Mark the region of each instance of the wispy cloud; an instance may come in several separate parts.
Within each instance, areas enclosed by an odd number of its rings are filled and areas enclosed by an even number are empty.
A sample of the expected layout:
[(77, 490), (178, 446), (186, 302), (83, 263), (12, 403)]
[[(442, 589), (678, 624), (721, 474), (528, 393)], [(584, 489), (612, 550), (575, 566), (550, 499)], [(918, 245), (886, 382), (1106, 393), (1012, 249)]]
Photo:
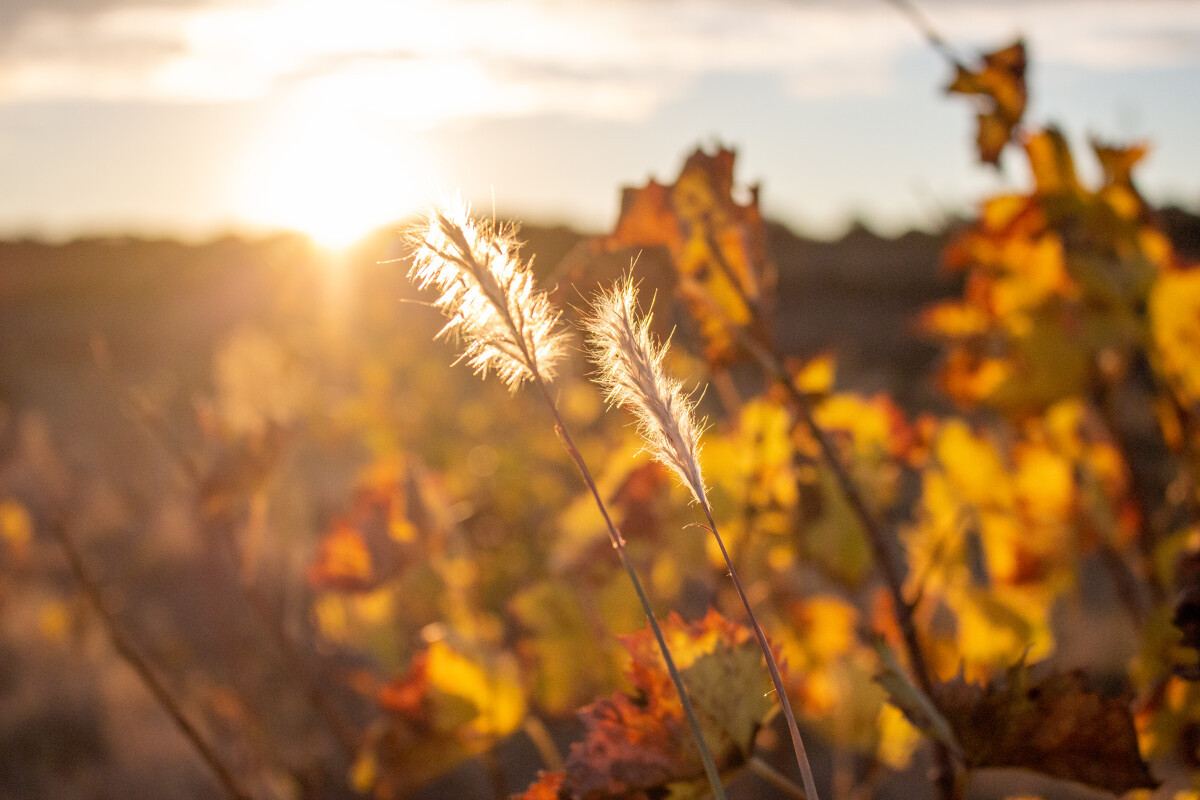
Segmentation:
[[(74, 0), (66, 6), (39, 7), (17, 17), (0, 35), (0, 102), (55, 100), (201, 102), (249, 100), (289, 91), (326, 92), (385, 111), (417, 126), (464, 118), (555, 113), (598, 118), (641, 118), (676, 96), (701, 75), (720, 72), (774, 74), (798, 96), (878, 93), (889, 88), (897, 60), (924, 47), (914, 30), (885, 2), (722, 1), (540, 0), (421, 0), (417, 3), (380, 0), (233, 2), (103, 5), (103, 0)], [(952, 40), (988, 47), (1015, 33), (1026, 33), (1040, 59), (1098, 70), (1122, 70), (1200, 62), (1200, 5), (1170, 0), (1084, 0), (1049, 3), (931, 0), (924, 10)]]

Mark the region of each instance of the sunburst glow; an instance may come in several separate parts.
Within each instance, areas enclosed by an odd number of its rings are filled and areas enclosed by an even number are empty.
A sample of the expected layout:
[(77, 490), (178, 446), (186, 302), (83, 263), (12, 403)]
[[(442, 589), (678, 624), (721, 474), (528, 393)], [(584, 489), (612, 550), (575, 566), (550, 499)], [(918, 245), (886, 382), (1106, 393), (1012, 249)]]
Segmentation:
[(258, 225), (289, 228), (303, 232), (319, 244), (336, 249), (350, 245), (370, 231), (411, 213), (421, 202), (421, 187), (428, 182), (417, 166), (421, 160), (413, 142), (405, 136), (388, 141), (381, 132), (348, 109), (334, 104), (307, 102), (279, 115), (246, 151), (235, 179), (235, 201), (241, 218)]

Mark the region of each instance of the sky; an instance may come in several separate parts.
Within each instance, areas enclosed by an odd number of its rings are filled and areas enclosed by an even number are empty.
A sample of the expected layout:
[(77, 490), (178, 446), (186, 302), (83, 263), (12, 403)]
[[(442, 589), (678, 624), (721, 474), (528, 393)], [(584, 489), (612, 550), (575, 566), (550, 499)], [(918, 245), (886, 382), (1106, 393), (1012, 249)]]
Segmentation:
[[(720, 143), (738, 149), (737, 180), (760, 184), (766, 213), (813, 235), (833, 236), (857, 219), (887, 233), (938, 225), (949, 214), (968, 212), (986, 194), (1027, 184), (1017, 158), (998, 171), (977, 165), (973, 153), (974, 110), (967, 100), (942, 95), (951, 70), (906, 16), (885, 0), (125, 0), (1, 0), (0, 5), (0, 237), (134, 234), (190, 238), (291, 227), (335, 247), (459, 192), (481, 210), (600, 232), (617, 217), (620, 186), (674, 178), (688, 152)], [(1025, 36), (1030, 52), (1030, 124), (1056, 123), (1082, 148), (1091, 136), (1114, 142), (1149, 140), (1153, 149), (1137, 177), (1151, 201), (1200, 207), (1200, 0), (923, 0), (920, 11), (965, 58)], [(1080, 159), (1085, 177), (1097, 172), (1090, 160)]]

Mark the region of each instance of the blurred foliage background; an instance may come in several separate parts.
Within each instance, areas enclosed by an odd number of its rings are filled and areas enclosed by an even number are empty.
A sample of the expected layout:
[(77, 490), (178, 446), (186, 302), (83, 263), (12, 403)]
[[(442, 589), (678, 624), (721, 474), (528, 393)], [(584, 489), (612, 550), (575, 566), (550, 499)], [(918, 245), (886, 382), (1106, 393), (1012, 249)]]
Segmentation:
[[(539, 771), (579, 767), (568, 745), (588, 734), (576, 713), (603, 696), (652, 697), (637, 666), (642, 613), (539, 399), (454, 367), (454, 344), (434, 339), (443, 322), (407, 284), (402, 239), (390, 230), (336, 255), (294, 237), (195, 245), (127, 239), (0, 243), (0, 795), (15, 797), (207, 797), (217, 790), (211, 776), (108, 642), (112, 624), (125, 631), (249, 796), (501, 797), (524, 791)], [(595, 288), (634, 266), (663, 336), (674, 332), (671, 369), (690, 386), (706, 385), (703, 459), (717, 519), (780, 655), (829, 797), (934, 796), (927, 772), (943, 746), (971, 771), (972, 796), (1085, 796), (1079, 784), (1118, 794), (1165, 782), (1164, 796), (1196, 789), (1200, 714), (1195, 678), (1200, 576), (1196, 507), (1200, 224), (1184, 213), (1146, 208), (1130, 176), (1141, 149), (1096, 145), (1103, 180), (1085, 187), (1054, 128), (1020, 130), (1008, 97), (981, 112), (981, 159), (1024, 158), (1031, 174), (1028, 192), (988, 199), (977, 218), (889, 240), (857, 227), (835, 242), (810, 241), (759, 217), (756, 193), (735, 192), (733, 151), (692, 153), (676, 181), (626, 191), (620, 223), (605, 237), (529, 225), (521, 232), (540, 276), (573, 318)], [(740, 605), (685, 493), (645, 455), (621, 416), (606, 413), (581, 353), (554, 384), (560, 406), (615, 513), (659, 612), (699, 654), (718, 645), (709, 628), (688, 627), (712, 608), (738, 622)], [(786, 796), (793, 781), (776, 719), (734, 704), (762, 727), (727, 762), (736, 797)], [(1005, 49), (955, 80), (953, 91), (997, 96), (1013, 55)], [(74, 545), (112, 623), (103, 625), (62, 557)], [(620, 797), (699, 797), (686, 780), (664, 785), (621, 784)], [(848, 474), (886, 537), (883, 548), (839, 482)], [(832, 466), (805, 414), (832, 445), (840, 467)], [(780, 370), (763, 372), (752, 355), (763, 350)], [(924, 660), (914, 662), (905, 617)], [(887, 561), (903, 580), (889, 592)]]

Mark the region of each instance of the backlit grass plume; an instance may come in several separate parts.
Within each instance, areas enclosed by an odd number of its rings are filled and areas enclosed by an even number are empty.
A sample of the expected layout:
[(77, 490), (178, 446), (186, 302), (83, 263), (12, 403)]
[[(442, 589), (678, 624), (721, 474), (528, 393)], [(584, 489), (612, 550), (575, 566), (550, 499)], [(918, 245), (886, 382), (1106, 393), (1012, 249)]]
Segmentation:
[(720, 773), (653, 609), (625, 548), (625, 542), (611, 518), (591, 472), (578, 449), (548, 387), (555, 365), (566, 354), (567, 334), (546, 295), (536, 290), (529, 263), (519, 260), (515, 228), (475, 222), (462, 202), (450, 208), (433, 212), (425, 229), (417, 234), (410, 278), (422, 289), (432, 286), (442, 293), (433, 304), (451, 318), (439, 335), (457, 335), (464, 344), (463, 356), (480, 374), (495, 371), (513, 392), (528, 380), (539, 392), (551, 412), (561, 442), (578, 469), (605, 522), (611, 542), (637, 594), (681, 702), (715, 800), (727, 800)]
[(434, 286), (441, 294), (433, 304), (451, 318), (439, 335), (455, 335), (464, 345), (463, 357), (481, 375), (493, 370), (510, 389), (516, 390), (525, 380), (552, 379), (555, 366), (565, 353), (567, 334), (545, 294), (536, 289), (529, 262), (520, 261), (514, 228), (473, 220), (465, 203), (459, 202), (431, 213), (427, 226), (417, 234), (417, 247), (409, 277), (422, 289)]
[(729, 575), (743, 604), (761, 649), (786, 720), (808, 800), (818, 800), (813, 774), (791, 705), (771, 646), (754, 612), (718, 529), (709, 505), (699, 463), (699, 427), (695, 420), (694, 404), (684, 393), (680, 383), (666, 374), (663, 366), (669, 343), (656, 343), (650, 333), (651, 316), (638, 317), (636, 285), (630, 275), (607, 291), (600, 293), (593, 305), (593, 315), (585, 324), (594, 359), (599, 366), (598, 381), (606, 389), (609, 402), (632, 411), (651, 455), (674, 471), (691, 492), (700, 506), (728, 568)]
[(656, 343), (650, 332), (651, 314), (638, 319), (636, 287), (630, 276), (599, 295), (593, 305), (593, 315), (585, 324), (594, 359), (598, 366), (598, 382), (606, 391), (609, 403), (631, 410), (651, 454), (674, 471), (702, 505), (707, 505), (704, 483), (699, 463), (699, 439), (702, 429), (695, 419), (694, 404), (684, 393), (680, 382), (667, 376), (662, 367), (669, 343)]

